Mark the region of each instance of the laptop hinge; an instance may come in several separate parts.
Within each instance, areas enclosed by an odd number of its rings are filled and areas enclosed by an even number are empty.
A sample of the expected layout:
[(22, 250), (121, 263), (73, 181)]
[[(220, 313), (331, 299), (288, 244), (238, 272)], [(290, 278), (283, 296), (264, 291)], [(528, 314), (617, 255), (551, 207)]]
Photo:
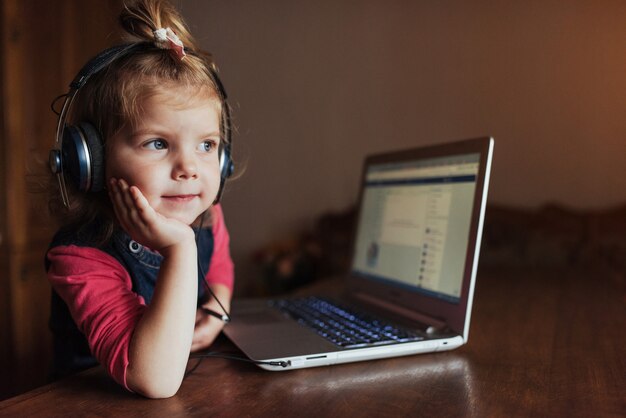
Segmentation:
[(425, 330), (428, 334), (445, 330), (447, 326), (444, 321), (432, 317), (388, 302), (374, 297), (368, 294), (359, 292), (353, 292), (352, 297), (357, 299), (364, 303), (364, 304), (374, 306), (404, 318), (423, 324), (427, 326)]

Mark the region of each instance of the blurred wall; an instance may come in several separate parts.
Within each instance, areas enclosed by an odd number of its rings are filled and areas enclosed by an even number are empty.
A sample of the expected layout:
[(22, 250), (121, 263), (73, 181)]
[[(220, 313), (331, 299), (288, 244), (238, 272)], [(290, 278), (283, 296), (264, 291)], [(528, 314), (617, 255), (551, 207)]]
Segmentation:
[(192, 29), (205, 48), (214, 54), (229, 95), (238, 131), (235, 144), (239, 167), (245, 166), (244, 176), (230, 183), (223, 202), (232, 238), (232, 251), (238, 267), (239, 289), (254, 278), (249, 253), (268, 241), (307, 226), (321, 212), (346, 208), (355, 201), (361, 161), (368, 153), (488, 134), (497, 138), (489, 201), (527, 207), (556, 202), (579, 208), (601, 208), (626, 202), (626, 1), (616, 0), (451, 1), (229, 0), (178, 2)]

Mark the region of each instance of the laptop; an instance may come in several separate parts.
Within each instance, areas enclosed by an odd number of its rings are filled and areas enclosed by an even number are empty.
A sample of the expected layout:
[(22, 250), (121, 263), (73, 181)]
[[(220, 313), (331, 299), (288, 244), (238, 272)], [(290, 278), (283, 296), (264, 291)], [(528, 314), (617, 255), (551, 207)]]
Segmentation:
[(225, 326), (224, 333), (250, 360), (266, 370), (280, 371), (450, 350), (467, 343), (494, 141), (491, 137), (485, 137), (368, 156), (365, 160), (360, 185), (357, 226), (354, 234), (350, 272), (337, 284), (346, 290), (333, 297), (315, 296), (267, 300), (259, 299), (233, 300), (230, 323)]

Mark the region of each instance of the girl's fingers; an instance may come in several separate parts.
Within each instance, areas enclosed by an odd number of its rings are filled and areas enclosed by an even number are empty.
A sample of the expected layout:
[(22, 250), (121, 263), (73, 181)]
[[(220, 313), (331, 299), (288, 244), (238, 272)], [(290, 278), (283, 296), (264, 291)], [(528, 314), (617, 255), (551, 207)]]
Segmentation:
[(123, 210), (123, 203), (122, 201), (118, 183), (116, 179), (110, 179), (109, 195), (111, 200), (113, 204), (113, 208), (117, 218), (121, 222), (123, 222), (123, 218), (125, 218), (125, 210)]
[(111, 196), (115, 213), (122, 226), (126, 229), (133, 226), (137, 227), (144, 223), (138, 212), (136, 201), (132, 194), (131, 189), (123, 179), (117, 180), (113, 179), (111, 180), (112, 190)]
[(135, 202), (130, 192), (130, 188), (128, 184), (122, 179), (120, 179), (119, 182), (120, 189), (123, 202), (127, 210), (131, 211), (136, 208), (135, 207)]
[(156, 213), (140, 190), (135, 186), (131, 186), (129, 192), (133, 200), (134, 206), (136, 210), (137, 216), (141, 219), (144, 224), (148, 224), (154, 222), (156, 218)]
[(158, 214), (152, 207), (139, 188), (135, 186), (130, 186), (124, 179), (111, 179), (111, 199), (114, 204), (114, 210), (118, 219), (124, 228), (128, 231), (150, 228), (158, 222)]

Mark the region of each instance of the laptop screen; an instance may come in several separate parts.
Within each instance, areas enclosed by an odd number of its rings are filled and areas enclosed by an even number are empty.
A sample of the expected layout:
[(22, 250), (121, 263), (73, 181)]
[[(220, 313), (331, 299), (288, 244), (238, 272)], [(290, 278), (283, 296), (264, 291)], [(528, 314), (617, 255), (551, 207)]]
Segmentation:
[(391, 163), (372, 164), (366, 168), (359, 222), (357, 229), (352, 268), (353, 275), (393, 285), (410, 291), (432, 296), (453, 303), (458, 303), (461, 295), (480, 158), (479, 152), (449, 156)]

